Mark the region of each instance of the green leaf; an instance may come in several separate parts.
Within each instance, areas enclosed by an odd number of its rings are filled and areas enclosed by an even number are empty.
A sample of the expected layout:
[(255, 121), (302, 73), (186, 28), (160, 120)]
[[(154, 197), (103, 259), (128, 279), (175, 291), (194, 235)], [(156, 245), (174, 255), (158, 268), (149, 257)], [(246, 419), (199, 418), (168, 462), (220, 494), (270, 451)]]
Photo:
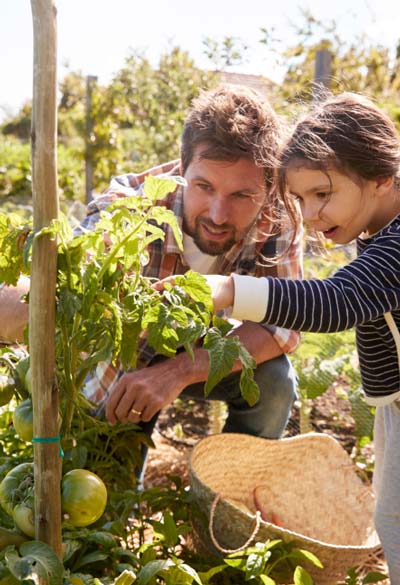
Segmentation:
[(169, 224), (172, 230), (174, 237), (179, 249), (183, 250), (182, 235), (181, 229), (178, 222), (176, 217), (172, 211), (158, 206), (152, 208), (150, 213), (150, 217), (155, 220), (158, 224), (165, 223)]
[(313, 585), (313, 580), (310, 575), (303, 567), (299, 566), (297, 566), (294, 572), (294, 585)]
[(113, 585), (131, 585), (136, 579), (136, 575), (133, 571), (127, 570), (125, 570), (114, 580)]
[(155, 533), (159, 538), (165, 542), (166, 546), (173, 547), (179, 542), (178, 533), (177, 527), (173, 517), (169, 512), (164, 512), (161, 522), (155, 521), (151, 522)]
[(195, 302), (203, 304), (210, 313), (213, 311), (213, 307), (211, 289), (205, 277), (197, 272), (190, 270), (183, 276), (177, 276), (175, 280), (176, 284), (180, 286)]
[(310, 562), (316, 566), (323, 569), (323, 565), (316, 555), (315, 555), (309, 551), (302, 549), (294, 549), (290, 554), (290, 558), (294, 558), (300, 560), (305, 560)]
[(207, 396), (218, 383), (218, 382), (231, 373), (234, 364), (239, 355), (237, 343), (235, 339), (229, 337), (225, 338), (221, 336), (220, 332), (216, 328), (211, 328), (204, 339), (203, 348), (207, 350), (209, 354), (210, 368), (208, 378), (205, 385), (205, 395)]
[(378, 583), (384, 580), (388, 579), (388, 576), (379, 572), (369, 572), (362, 580), (362, 584), (374, 583)]
[(188, 575), (190, 578), (190, 583), (194, 581), (196, 583), (199, 585), (203, 585), (202, 581), (198, 573), (189, 565), (185, 563), (180, 563), (177, 565), (177, 569), (185, 575)]
[(258, 577), (260, 578), (263, 585), (276, 585), (276, 581), (274, 580), (270, 577), (266, 575), (262, 574)]
[(94, 551), (85, 555), (78, 560), (74, 566), (75, 569), (82, 569), (86, 565), (90, 565), (94, 564), (98, 562), (106, 561), (109, 559), (109, 555), (107, 553), (103, 553), (98, 551)]
[(177, 182), (170, 178), (156, 177), (149, 174), (145, 179), (143, 189), (143, 193), (145, 197), (149, 199), (153, 202), (159, 201), (165, 197), (170, 193), (176, 190), (177, 186)]
[(90, 530), (87, 539), (88, 542), (92, 542), (100, 546), (104, 549), (110, 549), (116, 547), (117, 543), (116, 539), (113, 535), (108, 532), (102, 531)]
[(62, 585), (63, 582), (64, 570), (62, 563), (54, 552), (47, 544), (37, 541), (31, 541), (21, 545), (19, 549), (21, 555), (20, 557), (15, 549), (6, 551), (5, 556), (8, 567), (14, 576), (22, 581), (25, 580), (31, 580), (38, 584), (44, 582), (48, 585)]
[(220, 565), (210, 568), (208, 571), (204, 572), (199, 572), (199, 576), (202, 581), (203, 582), (208, 583), (214, 575), (218, 574), (227, 569), (227, 565), (225, 563), (224, 565)]
[(254, 406), (258, 402), (260, 395), (259, 387), (254, 378), (254, 374), (253, 370), (242, 369), (240, 377), (240, 383), (241, 393), (243, 397), (248, 403), (250, 406)]
[(26, 273), (27, 271), (23, 261), (23, 250), (25, 242), (32, 227), (22, 225), (21, 219), (15, 214), (4, 214), (0, 212), (0, 282), (4, 282), (8, 285), (16, 285), (21, 272)]
[(158, 574), (169, 567), (174, 566), (174, 563), (169, 559), (165, 560), (156, 560), (148, 562), (140, 571), (138, 575), (137, 584), (140, 585), (146, 585)]

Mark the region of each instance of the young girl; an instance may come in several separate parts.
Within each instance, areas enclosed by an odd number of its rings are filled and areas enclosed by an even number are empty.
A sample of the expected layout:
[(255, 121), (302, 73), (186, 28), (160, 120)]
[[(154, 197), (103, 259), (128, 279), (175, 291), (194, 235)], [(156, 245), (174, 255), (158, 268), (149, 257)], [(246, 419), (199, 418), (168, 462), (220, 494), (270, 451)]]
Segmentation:
[(367, 402), (376, 407), (374, 436), (375, 448), (374, 488), (377, 498), (375, 521), (389, 568), (391, 585), (400, 585), (400, 337), (398, 332), (400, 321), (400, 143), (394, 123), (370, 101), (355, 94), (345, 93), (319, 104), (297, 125), (281, 154), (278, 182), (284, 202), (293, 219), (298, 202), (306, 226), (338, 244), (346, 244), (357, 238), (358, 258), (337, 271), (332, 277), (321, 280), (288, 280), (270, 277), (259, 279), (246, 276), (210, 277), (215, 310), (233, 306), (232, 317), (243, 320), (263, 321), (281, 327), (300, 331), (333, 332), (355, 327), (362, 382)]

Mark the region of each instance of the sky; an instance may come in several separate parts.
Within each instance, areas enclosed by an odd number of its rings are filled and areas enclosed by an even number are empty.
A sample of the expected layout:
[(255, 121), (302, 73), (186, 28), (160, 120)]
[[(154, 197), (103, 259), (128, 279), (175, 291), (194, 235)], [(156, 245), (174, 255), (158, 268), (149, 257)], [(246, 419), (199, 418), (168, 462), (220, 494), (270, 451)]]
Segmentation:
[[(68, 69), (88, 75), (96, 75), (101, 83), (107, 83), (115, 72), (120, 69), (131, 50), (142, 50), (155, 66), (159, 57), (173, 46), (178, 46), (189, 53), (199, 67), (211, 67), (205, 56), (203, 40), (208, 36), (220, 42), (226, 36), (239, 37), (248, 47), (246, 64), (230, 70), (264, 75), (278, 82), (282, 72), (259, 41), (262, 37), (261, 28), (266, 27), (287, 47), (294, 38), (294, 23), (302, 24), (300, 7), (310, 11), (315, 18), (327, 21), (335, 20), (340, 37), (348, 42), (364, 32), (375, 42), (394, 49), (400, 37), (400, 2), (396, 0), (296, 0), (204, 0), (197, 2), (185, 0), (53, 0), (57, 8), (58, 58), (58, 76), (60, 81)], [(0, 122), (6, 116), (16, 112), (23, 103), (32, 96), (33, 42), (31, 6), (30, 0), (0, 0)]]

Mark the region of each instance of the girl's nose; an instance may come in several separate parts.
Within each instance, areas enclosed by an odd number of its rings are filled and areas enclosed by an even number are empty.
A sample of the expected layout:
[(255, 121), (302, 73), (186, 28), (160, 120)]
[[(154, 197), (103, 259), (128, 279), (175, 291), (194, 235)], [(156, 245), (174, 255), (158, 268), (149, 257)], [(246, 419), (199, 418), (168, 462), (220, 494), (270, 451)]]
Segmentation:
[(302, 213), (305, 223), (312, 223), (316, 221), (321, 219), (321, 213), (322, 207), (319, 202), (310, 202), (302, 204)]

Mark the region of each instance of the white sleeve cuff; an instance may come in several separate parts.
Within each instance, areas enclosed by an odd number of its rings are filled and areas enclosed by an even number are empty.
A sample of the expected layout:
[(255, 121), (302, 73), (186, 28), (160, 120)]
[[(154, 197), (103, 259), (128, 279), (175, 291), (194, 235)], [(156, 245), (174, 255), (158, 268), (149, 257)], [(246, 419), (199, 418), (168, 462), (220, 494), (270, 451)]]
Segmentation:
[(264, 278), (260, 278), (244, 275), (231, 274), (234, 284), (234, 302), (231, 316), (235, 319), (241, 320), (247, 320), (255, 322), (261, 322), (265, 317), (268, 299), (268, 279)]

